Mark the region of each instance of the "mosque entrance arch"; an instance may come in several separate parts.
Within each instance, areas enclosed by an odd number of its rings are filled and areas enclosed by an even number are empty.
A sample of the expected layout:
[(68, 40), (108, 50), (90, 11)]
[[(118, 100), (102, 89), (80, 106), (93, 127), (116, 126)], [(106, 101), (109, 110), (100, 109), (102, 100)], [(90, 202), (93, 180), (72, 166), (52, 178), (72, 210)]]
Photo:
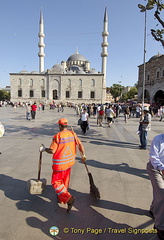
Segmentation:
[(164, 105), (164, 91), (160, 90), (156, 92), (154, 96), (154, 102), (159, 105), (162, 106), (160, 105)]
[(53, 90), (53, 100), (54, 100), (58, 99), (58, 92), (55, 88), (55, 90)]

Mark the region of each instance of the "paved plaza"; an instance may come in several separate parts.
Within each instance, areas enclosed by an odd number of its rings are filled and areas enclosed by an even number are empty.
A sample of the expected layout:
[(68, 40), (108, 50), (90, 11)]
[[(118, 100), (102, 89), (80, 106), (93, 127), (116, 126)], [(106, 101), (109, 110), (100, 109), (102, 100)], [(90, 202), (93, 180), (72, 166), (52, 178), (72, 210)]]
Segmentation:
[[(163, 132), (164, 122), (160, 122), (158, 118), (152, 118), (152, 131), (148, 133), (148, 150), (139, 150), (139, 137), (137, 133), (139, 119), (135, 118), (128, 119), (127, 123), (124, 122), (123, 113), (117, 118), (110, 129), (105, 122), (102, 127), (97, 126), (96, 119), (90, 117), (90, 130), (84, 135), (82, 135), (80, 128), (77, 124), (78, 118), (73, 108), (66, 108), (63, 113), (58, 113), (57, 110), (51, 110), (47, 107), (44, 111), (37, 111), (36, 120), (27, 121), (25, 117), (25, 109), (20, 107), (15, 110), (11, 107), (2, 107), (0, 110), (0, 121), (5, 125), (5, 134), (0, 140), (0, 216), (1, 220), (0, 229), (0, 240), (46, 240), (50, 239), (73, 240), (150, 240), (154, 240), (158, 239), (155, 233), (149, 233), (153, 230), (154, 221), (150, 216), (148, 212), (152, 197), (152, 187), (145, 169), (149, 154), (150, 143), (154, 136)], [(66, 213), (66, 205), (58, 204), (56, 196), (51, 184), (51, 155), (43, 152), (41, 178), (47, 178), (47, 185), (45, 190), (42, 195), (30, 195), (27, 188), (27, 181), (32, 178), (37, 178), (37, 172), (39, 157), (39, 147), (42, 142), (48, 148), (54, 134), (58, 132), (57, 120), (62, 117), (67, 118), (70, 126), (72, 126), (84, 145), (87, 158), (87, 164), (101, 195), (101, 200), (96, 200), (89, 194), (89, 179), (84, 165), (80, 160), (80, 153), (77, 154), (77, 159), (72, 171), (70, 186), (70, 192), (76, 199), (73, 207), (69, 214)], [(58, 235), (54, 236), (50, 234), (50, 228), (54, 226), (59, 229)]]

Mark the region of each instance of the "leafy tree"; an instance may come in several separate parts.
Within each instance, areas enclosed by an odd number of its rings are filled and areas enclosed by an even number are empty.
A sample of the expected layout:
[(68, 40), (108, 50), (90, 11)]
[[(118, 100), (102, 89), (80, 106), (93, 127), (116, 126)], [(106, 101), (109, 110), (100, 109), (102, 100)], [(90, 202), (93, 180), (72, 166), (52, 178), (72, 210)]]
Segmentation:
[(4, 91), (5, 90), (0, 90), (0, 101), (5, 100), (10, 100), (10, 92)]
[(128, 94), (128, 99), (130, 99), (134, 98), (134, 97), (138, 92), (137, 88), (135, 87), (133, 87), (128, 91), (127, 96)]
[(132, 86), (128, 92), (123, 94), (122, 99), (125, 100), (129, 99), (133, 99), (138, 92), (137, 88), (134, 86), (133, 88)]
[(128, 97), (127, 93), (124, 93), (122, 96), (122, 100), (124, 101), (128, 99)]
[(116, 103), (116, 98), (121, 96), (122, 91), (124, 88), (125, 87), (119, 84), (113, 84), (110, 89), (110, 91), (113, 96), (115, 100)]
[(155, 10), (154, 15), (157, 20), (160, 25), (159, 29), (155, 30), (156, 29), (151, 29), (151, 33), (155, 40), (159, 42), (161, 42), (161, 43), (164, 48), (164, 22), (161, 18), (161, 13), (163, 9), (164, 11), (164, 5), (163, 0), (144, 0), (148, 2), (147, 3), (145, 7), (143, 5), (139, 4), (138, 3), (138, 7), (142, 10), (140, 11), (143, 12), (147, 9), (148, 10), (154, 9)]

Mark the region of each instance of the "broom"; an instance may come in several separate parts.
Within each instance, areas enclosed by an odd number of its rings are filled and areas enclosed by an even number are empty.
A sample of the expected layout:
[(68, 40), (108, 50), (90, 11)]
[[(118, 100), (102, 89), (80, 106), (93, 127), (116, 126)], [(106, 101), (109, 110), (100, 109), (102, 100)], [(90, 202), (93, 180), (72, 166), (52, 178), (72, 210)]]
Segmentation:
[[(85, 161), (84, 163), (85, 167), (87, 171), (87, 173), (89, 177), (90, 188), (90, 192), (95, 198), (99, 200), (101, 197), (100, 198), (100, 193), (98, 189), (95, 185), (93, 179), (92, 174), (89, 172), (88, 167)], [(72, 127), (71, 128), (72, 132), (74, 136), (76, 143), (77, 143), (76, 137), (74, 131)], [(80, 151), (80, 153), (82, 157), (82, 153)]]

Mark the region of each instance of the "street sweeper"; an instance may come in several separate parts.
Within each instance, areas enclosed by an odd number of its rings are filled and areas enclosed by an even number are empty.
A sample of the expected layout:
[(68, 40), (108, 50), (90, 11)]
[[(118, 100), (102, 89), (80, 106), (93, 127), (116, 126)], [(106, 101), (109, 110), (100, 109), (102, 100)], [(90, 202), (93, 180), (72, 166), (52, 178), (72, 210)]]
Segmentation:
[(52, 159), (52, 171), (53, 169), (51, 183), (53, 187), (54, 188), (58, 198), (58, 201), (61, 203), (67, 204), (67, 212), (69, 212), (74, 204), (75, 198), (70, 194), (68, 190), (70, 178), (71, 170), (72, 166), (75, 164), (76, 150), (76, 146), (78, 147), (82, 157), (82, 162), (84, 163), (86, 162), (86, 158), (83, 145), (82, 144), (80, 140), (75, 133), (67, 129), (68, 125), (68, 120), (64, 118), (62, 118), (58, 121), (60, 132), (55, 135), (52, 140), (52, 142), (49, 148), (47, 148), (42, 144), (39, 149), (40, 153), (45, 151), (48, 153), (53, 154)]

